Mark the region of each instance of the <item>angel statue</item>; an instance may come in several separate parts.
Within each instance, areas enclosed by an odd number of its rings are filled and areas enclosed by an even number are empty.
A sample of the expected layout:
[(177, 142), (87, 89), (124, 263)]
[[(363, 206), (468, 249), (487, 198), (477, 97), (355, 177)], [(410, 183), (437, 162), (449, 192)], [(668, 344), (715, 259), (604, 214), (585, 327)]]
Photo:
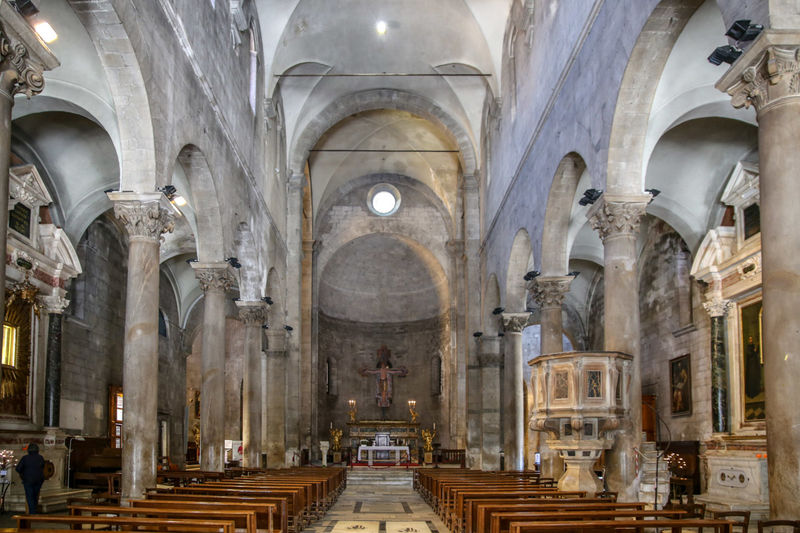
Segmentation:
[(343, 433), (341, 429), (335, 428), (330, 428), (330, 437), (332, 445), (332, 451), (337, 452), (341, 450), (341, 439)]
[(433, 440), (437, 434), (435, 429), (431, 430), (423, 429), (421, 431), (421, 435), (424, 442), (423, 446), (424, 452), (433, 452)]

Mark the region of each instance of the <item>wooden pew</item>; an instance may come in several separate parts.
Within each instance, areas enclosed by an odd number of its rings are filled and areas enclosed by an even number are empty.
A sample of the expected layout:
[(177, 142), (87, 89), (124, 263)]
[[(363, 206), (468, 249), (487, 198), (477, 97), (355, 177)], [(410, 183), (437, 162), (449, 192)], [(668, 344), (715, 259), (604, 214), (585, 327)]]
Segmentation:
[(628, 531), (632, 530), (639, 532), (656, 527), (663, 529), (668, 529), (673, 533), (681, 533), (686, 527), (694, 530), (698, 528), (713, 528), (716, 533), (732, 533), (733, 522), (722, 520), (694, 519), (640, 520), (590, 520), (577, 521), (562, 521), (511, 522), (509, 533), (550, 532), (556, 531), (576, 533), (590, 533)]
[(208, 509), (192, 509), (169, 507), (129, 507), (97, 505), (93, 506), (77, 506), (69, 506), (70, 516), (99, 516), (104, 515), (153, 517), (164, 518), (183, 518), (205, 520), (232, 520), (236, 528), (244, 529), (245, 533), (257, 533), (256, 514), (254, 510)]
[(468, 515), (467, 530), (471, 533), (489, 532), (490, 528), (490, 515), (499, 512), (530, 512), (561, 510), (583, 510), (591, 512), (598, 510), (644, 510), (646, 504), (639, 502), (611, 502), (596, 498), (584, 498), (582, 499), (545, 500), (540, 499), (528, 500), (513, 500), (499, 501), (495, 499), (491, 500), (473, 500), (469, 502), (470, 510)]
[(34, 529), (33, 524), (59, 524), (69, 526), (70, 529), (83, 529), (79, 526), (91, 525), (89, 526), (103, 525), (112, 527), (132, 529), (161, 530), (169, 531), (173, 530), (189, 531), (195, 533), (235, 533), (235, 523), (231, 520), (186, 519), (180, 518), (155, 518), (108, 516), (81, 516), (59, 515), (17, 515), (13, 517), (17, 522), (17, 526), (21, 529)]
[(266, 503), (214, 502), (202, 500), (173, 500), (144, 499), (140, 500), (128, 500), (131, 508), (182, 510), (212, 511), (216, 510), (225, 511), (248, 511), (254, 513), (255, 527), (261, 530), (265, 530), (270, 533), (288, 533), (286, 529), (275, 529), (275, 523), (274, 516), (280, 512), (278, 504)]
[(586, 495), (584, 491), (561, 491), (549, 489), (503, 490), (489, 488), (485, 489), (477, 489), (472, 488), (454, 491), (451, 495), (455, 500), (451, 503), (445, 502), (445, 523), (452, 529), (459, 531), (465, 526), (466, 504), (470, 499), (501, 499), (505, 500), (518, 499), (547, 499), (582, 498)]
[(588, 512), (584, 509), (572, 510), (561, 509), (546, 511), (531, 511), (499, 512), (491, 513), (490, 532), (500, 533), (509, 531), (510, 524), (514, 522), (543, 521), (574, 521), (590, 519), (595, 520), (609, 520), (621, 518), (642, 520), (646, 518), (664, 518), (679, 519), (686, 511), (662, 510), (636, 510), (632, 509), (594, 510)]

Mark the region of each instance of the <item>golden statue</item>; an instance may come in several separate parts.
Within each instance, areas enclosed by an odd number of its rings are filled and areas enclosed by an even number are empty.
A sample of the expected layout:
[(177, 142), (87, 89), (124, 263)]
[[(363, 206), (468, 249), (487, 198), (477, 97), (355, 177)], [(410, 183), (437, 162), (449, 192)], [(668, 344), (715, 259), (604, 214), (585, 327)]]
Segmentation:
[(332, 445), (332, 451), (337, 452), (341, 450), (341, 440), (343, 432), (341, 429), (331, 427), (330, 432), (330, 438)]
[(423, 446), (424, 452), (433, 452), (433, 440), (437, 434), (435, 429), (431, 430), (423, 429), (421, 431), (421, 435), (424, 442)]
[(356, 420), (357, 412), (357, 407), (356, 400), (352, 399), (348, 401), (349, 409), (348, 413), (349, 415), (350, 420), (348, 420), (352, 423), (354, 423), (358, 420)]
[(416, 410), (416, 401), (414, 400), (409, 400), (408, 403), (409, 410), (411, 418), (411, 422), (412, 424), (417, 422), (418, 417), (418, 413)]

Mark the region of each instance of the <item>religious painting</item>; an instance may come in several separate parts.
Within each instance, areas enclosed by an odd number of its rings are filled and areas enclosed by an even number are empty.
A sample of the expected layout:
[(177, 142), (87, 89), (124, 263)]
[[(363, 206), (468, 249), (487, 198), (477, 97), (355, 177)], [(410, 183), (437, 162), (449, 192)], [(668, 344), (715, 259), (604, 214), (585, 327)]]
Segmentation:
[(740, 320), (741, 342), (744, 409), (744, 418), (746, 422), (759, 421), (765, 420), (765, 392), (761, 326), (762, 312), (762, 301), (740, 307)]
[(602, 398), (602, 371), (598, 370), (588, 370), (586, 373), (586, 390), (587, 398), (596, 399)]
[(568, 375), (568, 371), (558, 371), (554, 373), (554, 399), (567, 399), (569, 396)]
[(691, 376), (690, 353), (670, 360), (670, 380), (671, 402), (671, 412), (672, 416), (686, 416), (691, 414), (692, 401), (691, 394), (692, 391)]

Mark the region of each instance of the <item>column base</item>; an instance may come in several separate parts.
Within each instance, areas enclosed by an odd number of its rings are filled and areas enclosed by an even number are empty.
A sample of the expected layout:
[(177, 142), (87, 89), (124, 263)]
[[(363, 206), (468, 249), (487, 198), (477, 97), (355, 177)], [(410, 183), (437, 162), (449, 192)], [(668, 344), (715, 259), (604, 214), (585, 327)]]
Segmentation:
[[(566, 464), (566, 470), (558, 482), (558, 489), (565, 491), (586, 491), (586, 497), (592, 497), (603, 490), (603, 484), (593, 471), (593, 466), (599, 456), (600, 451), (577, 450), (575, 456), (568, 456), (566, 452), (562, 452), (562, 457)], [(577, 456), (577, 454), (584, 454), (589, 452), (588, 456)]]

